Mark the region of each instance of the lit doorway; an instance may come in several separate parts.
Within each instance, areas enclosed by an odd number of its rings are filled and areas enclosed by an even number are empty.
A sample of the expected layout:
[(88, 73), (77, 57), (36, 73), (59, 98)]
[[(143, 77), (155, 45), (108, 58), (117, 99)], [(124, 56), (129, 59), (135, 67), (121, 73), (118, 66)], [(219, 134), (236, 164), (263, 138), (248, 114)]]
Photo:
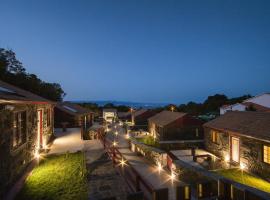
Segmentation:
[(231, 137), (231, 155), (232, 161), (239, 163), (240, 159), (240, 145), (239, 138), (233, 137)]

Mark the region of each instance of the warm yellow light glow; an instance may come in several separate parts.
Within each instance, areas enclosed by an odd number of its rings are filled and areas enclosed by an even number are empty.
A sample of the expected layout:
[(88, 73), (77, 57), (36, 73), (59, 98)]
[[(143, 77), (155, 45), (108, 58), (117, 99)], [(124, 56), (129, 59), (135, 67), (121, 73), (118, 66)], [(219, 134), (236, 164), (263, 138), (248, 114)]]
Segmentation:
[(244, 163), (240, 163), (240, 168), (241, 170), (245, 170), (246, 169), (246, 165)]
[(43, 138), (42, 143), (42, 148), (46, 150), (48, 149), (47, 143), (45, 138)]
[(126, 134), (126, 139), (129, 139), (130, 137), (130, 135), (128, 134)]
[(40, 156), (39, 152), (40, 151), (36, 150), (34, 155), (37, 160), (39, 160)]
[(175, 108), (173, 107), (175, 106), (171, 106), (171, 108), (170, 108), (172, 112), (173, 112)]
[(230, 159), (229, 155), (226, 155), (225, 157), (225, 161), (228, 162), (230, 161)]
[(172, 170), (170, 177), (171, 181), (173, 182), (175, 180), (176, 176)]
[(157, 168), (159, 172), (159, 174), (162, 170), (163, 169), (161, 163), (159, 161), (157, 164)]
[(122, 158), (120, 162), (120, 164), (123, 168), (126, 164), (127, 166), (126, 162), (127, 161)]
[(115, 131), (115, 135), (117, 136), (118, 135), (118, 131)]
[(113, 141), (113, 145), (114, 147), (117, 146), (117, 142), (115, 141)]

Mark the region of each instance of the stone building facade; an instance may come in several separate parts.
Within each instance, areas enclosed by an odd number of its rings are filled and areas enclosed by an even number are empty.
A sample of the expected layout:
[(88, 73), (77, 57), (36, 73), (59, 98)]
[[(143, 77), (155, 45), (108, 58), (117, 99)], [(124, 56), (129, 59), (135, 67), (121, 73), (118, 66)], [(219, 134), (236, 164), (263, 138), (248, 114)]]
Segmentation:
[(245, 169), (262, 177), (270, 181), (270, 113), (246, 112), (229, 112), (224, 115), (212, 121), (205, 124), (204, 126), (205, 148), (210, 152), (237, 166), (242, 165)]
[(159, 113), (148, 119), (148, 130), (150, 134), (154, 136), (157, 140), (157, 141), (176, 140), (194, 140), (203, 139), (203, 134), (202, 121), (191, 116), (186, 113), (175, 112), (167, 111), (161, 111), (163, 112)]
[(0, 175), (1, 179), (0, 184), (0, 199), (11, 185), (20, 177), (26, 168), (35, 157), (36, 154), (45, 149), (47, 144), (52, 137), (54, 124), (53, 123), (53, 111), (54, 103), (32, 94), (28, 92), (4, 83), (0, 81), (0, 156), (1, 160), (0, 165)]

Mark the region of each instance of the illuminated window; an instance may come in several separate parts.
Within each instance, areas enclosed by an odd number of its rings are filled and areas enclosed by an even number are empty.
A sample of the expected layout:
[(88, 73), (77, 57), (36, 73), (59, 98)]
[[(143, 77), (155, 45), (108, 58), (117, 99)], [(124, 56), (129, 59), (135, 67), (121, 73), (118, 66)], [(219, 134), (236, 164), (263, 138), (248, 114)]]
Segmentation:
[(231, 185), (230, 192), (231, 199), (234, 199), (234, 196), (233, 185)]
[(270, 146), (268, 146), (264, 145), (263, 154), (263, 161), (266, 163), (270, 164)]
[(218, 144), (219, 133), (216, 131), (212, 131), (211, 134), (211, 138), (212, 142)]
[(201, 197), (203, 196), (203, 191), (202, 184), (199, 184), (198, 187), (198, 196)]
[(184, 188), (184, 199), (187, 200), (189, 199), (189, 188), (190, 187), (186, 186)]

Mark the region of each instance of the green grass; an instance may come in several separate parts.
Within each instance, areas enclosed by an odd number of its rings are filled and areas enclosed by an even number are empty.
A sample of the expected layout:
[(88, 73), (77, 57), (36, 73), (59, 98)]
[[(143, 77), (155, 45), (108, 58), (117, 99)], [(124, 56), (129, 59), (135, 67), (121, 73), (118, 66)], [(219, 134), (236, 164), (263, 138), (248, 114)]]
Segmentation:
[(27, 179), (25, 184), (23, 188), (16, 198), (18, 200), (69, 200), (78, 199), (83, 200), (88, 198), (87, 176), (86, 178), (87, 171), (85, 163), (85, 159), (83, 153), (79, 152), (71, 154), (68, 153), (64, 155), (56, 156), (52, 156), (45, 158), (40, 162), (39, 166), (35, 167), (31, 175)]
[(236, 182), (250, 186), (266, 192), (270, 193), (270, 182), (268, 182), (258, 177), (252, 175), (246, 172), (243, 172), (239, 169), (226, 169), (228, 170), (223, 170), (217, 171), (217, 173), (223, 176)]
[(158, 148), (159, 147), (159, 143), (157, 141), (156, 142), (152, 136), (146, 136), (142, 138), (136, 138), (136, 140), (150, 146), (157, 147)]

